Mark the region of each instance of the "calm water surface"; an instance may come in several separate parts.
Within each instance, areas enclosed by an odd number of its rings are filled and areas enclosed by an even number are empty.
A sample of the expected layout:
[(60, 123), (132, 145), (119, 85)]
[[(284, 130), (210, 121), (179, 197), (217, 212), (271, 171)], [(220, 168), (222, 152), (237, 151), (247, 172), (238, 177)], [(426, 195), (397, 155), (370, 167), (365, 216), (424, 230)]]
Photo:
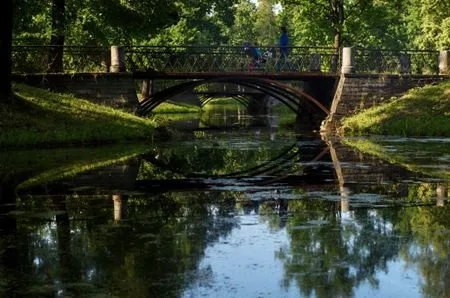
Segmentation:
[(205, 118), (175, 124), (178, 133), (171, 140), (119, 147), (53, 150), (22, 152), (1, 152), (2, 180), (0, 208), (0, 297), (450, 297), (450, 206), (448, 199), (450, 177), (450, 139), (361, 138), (344, 140), (324, 139), (314, 133), (301, 133), (291, 127), (283, 128), (277, 117), (263, 119), (256, 124), (246, 116), (216, 118), (211, 114)]

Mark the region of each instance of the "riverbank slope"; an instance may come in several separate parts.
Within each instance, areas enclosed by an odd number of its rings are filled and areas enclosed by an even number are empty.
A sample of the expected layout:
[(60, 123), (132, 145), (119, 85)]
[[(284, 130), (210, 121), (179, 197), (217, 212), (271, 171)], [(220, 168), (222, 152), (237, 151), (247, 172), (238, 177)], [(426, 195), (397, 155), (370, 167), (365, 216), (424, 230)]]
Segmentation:
[(413, 89), (404, 95), (385, 104), (368, 109), (356, 115), (344, 118), (340, 130), (340, 135), (388, 135), (411, 136), (450, 136), (450, 80), (442, 83), (434, 85), (430, 85), (420, 88)]
[(126, 112), (101, 105), (66, 94), (59, 94), (21, 84), (13, 84), (13, 90), (16, 100), (11, 104), (0, 103), (0, 148), (31, 147), (53, 147), (73, 145), (84, 145), (127, 142), (132, 141), (150, 139), (157, 134), (158, 123), (153, 119), (145, 119)]

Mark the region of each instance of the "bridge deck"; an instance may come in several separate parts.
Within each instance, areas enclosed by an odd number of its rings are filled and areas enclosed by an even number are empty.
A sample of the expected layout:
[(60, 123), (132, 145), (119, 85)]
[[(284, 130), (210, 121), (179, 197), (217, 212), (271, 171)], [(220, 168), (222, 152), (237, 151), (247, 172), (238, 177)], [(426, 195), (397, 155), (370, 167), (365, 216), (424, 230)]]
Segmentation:
[(176, 73), (172, 72), (144, 71), (137, 71), (133, 72), (133, 79), (171, 79), (175, 80), (180, 79), (198, 79), (221, 78), (231, 77), (256, 78), (264, 78), (278, 80), (302, 80), (324, 78), (329, 78), (331, 79), (339, 77), (339, 74), (330, 72), (259, 72), (186, 72), (180, 72)]

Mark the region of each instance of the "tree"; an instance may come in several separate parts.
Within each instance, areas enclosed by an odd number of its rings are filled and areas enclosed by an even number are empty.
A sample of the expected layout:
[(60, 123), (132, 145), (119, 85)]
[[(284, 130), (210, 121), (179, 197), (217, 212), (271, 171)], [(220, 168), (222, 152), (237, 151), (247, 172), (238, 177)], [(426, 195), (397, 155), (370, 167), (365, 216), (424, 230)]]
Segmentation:
[(254, 26), (256, 19), (256, 8), (255, 4), (248, 0), (240, 0), (236, 6), (235, 19), (230, 31), (230, 40), (232, 44), (242, 45), (246, 41), (252, 41), (255, 36)]
[(365, 9), (372, 0), (282, 0), (283, 5), (292, 7), (299, 6), (303, 9), (308, 21), (321, 21), (327, 23), (333, 34), (334, 38), (333, 46), (339, 49), (342, 45), (344, 25), (348, 18), (355, 14), (358, 14)]
[(179, 10), (179, 22), (161, 31), (148, 43), (154, 45), (158, 45), (162, 44), (167, 45), (208, 44), (206, 45), (229, 43), (230, 28), (234, 22), (235, 4), (238, 0), (200, 0), (196, 1), (186, 0), (178, 0), (175, 4)]
[(1, 78), (0, 83), (0, 101), (8, 102), (12, 102), (11, 77), (11, 48), (12, 42), (13, 0), (6, 0), (2, 2), (1, 17), (3, 23), (1, 27), (0, 40), (0, 68), (2, 80)]
[(14, 18), (14, 35), (16, 43), (25, 44), (36, 44), (47, 45), (53, 42), (61, 43), (63, 35), (65, 44), (88, 45), (135, 44), (135, 40), (145, 40), (159, 32), (163, 28), (172, 25), (178, 21), (179, 10), (174, 1), (158, 0), (130, 0), (126, 1), (116, 0), (73, 0), (69, 1), (61, 0), (43, 0), (38, 2), (30, 0), (15, 0), (14, 9), (20, 17)]
[(52, 0), (51, 35), (50, 43), (51, 47), (48, 54), (49, 67), (48, 72), (63, 72), (63, 49), (65, 37), (65, 0)]
[(424, 49), (450, 49), (450, 1), (423, 0), (419, 1), (417, 0), (413, 0), (415, 10), (412, 11), (419, 15), (418, 21), (419, 33), (416, 37), (415, 44)]
[(273, 11), (273, 0), (259, 0), (259, 5), (257, 9), (256, 16), (256, 21), (254, 26), (257, 40), (257, 43), (261, 45), (272, 45), (276, 44), (276, 40), (278, 32), (276, 25), (276, 19), (275, 15)]
[(414, 37), (419, 32), (420, 15), (417, 11), (419, 0), (316, 0), (312, 1), (298, 0), (284, 0), (281, 18), (287, 20), (292, 26), (291, 34), (297, 43), (310, 46), (328, 46), (332, 45), (337, 48), (344, 46), (354, 46), (391, 49), (405, 48), (409, 46)]

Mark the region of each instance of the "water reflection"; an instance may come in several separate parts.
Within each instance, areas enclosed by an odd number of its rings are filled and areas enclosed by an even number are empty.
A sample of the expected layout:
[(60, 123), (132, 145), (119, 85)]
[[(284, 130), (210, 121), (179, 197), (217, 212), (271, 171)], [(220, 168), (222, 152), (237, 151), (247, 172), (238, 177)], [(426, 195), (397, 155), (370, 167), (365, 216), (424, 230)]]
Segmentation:
[(349, 208), (342, 217), (342, 205), (336, 201), (315, 198), (254, 201), (250, 200), (248, 194), (229, 192), (189, 193), (168, 193), (152, 196), (131, 196), (125, 200), (114, 197), (90, 197), (28, 198), (6, 217), (15, 223), (14, 236), (2, 229), (1, 253), (2, 257), (2, 295), (14, 293), (20, 296), (35, 297), (81, 295), (91, 296), (109, 293), (119, 296), (168, 297), (216, 295), (237, 297), (248, 296), (311, 296), (358, 297), (371, 293), (376, 296), (395, 295), (398, 291), (409, 296), (420, 296), (421, 290), (433, 297), (445, 297), (447, 293), (449, 234), (448, 205), (399, 208)]
[[(356, 149), (361, 143), (344, 144), (338, 140), (329, 140), (282, 131), (273, 134), (273, 127), (224, 131), (196, 130), (193, 134), (136, 148), (111, 148), (105, 151), (67, 150), (63, 152), (49, 151), (32, 154), (1, 155), (2, 186), (0, 208), (0, 297), (211, 297), (363, 297), (414, 296), (449, 297), (449, 261), (448, 257), (450, 225), (448, 200), (450, 179), (446, 177), (450, 164), (441, 153), (450, 151), (429, 141), (427, 147), (417, 147), (413, 141), (409, 149), (401, 142), (364, 143), (365, 149)], [(406, 158), (425, 151), (420, 158)], [(37, 162), (43, 155), (48, 159), (43, 163)], [(368, 152), (377, 146), (377, 154)]]

